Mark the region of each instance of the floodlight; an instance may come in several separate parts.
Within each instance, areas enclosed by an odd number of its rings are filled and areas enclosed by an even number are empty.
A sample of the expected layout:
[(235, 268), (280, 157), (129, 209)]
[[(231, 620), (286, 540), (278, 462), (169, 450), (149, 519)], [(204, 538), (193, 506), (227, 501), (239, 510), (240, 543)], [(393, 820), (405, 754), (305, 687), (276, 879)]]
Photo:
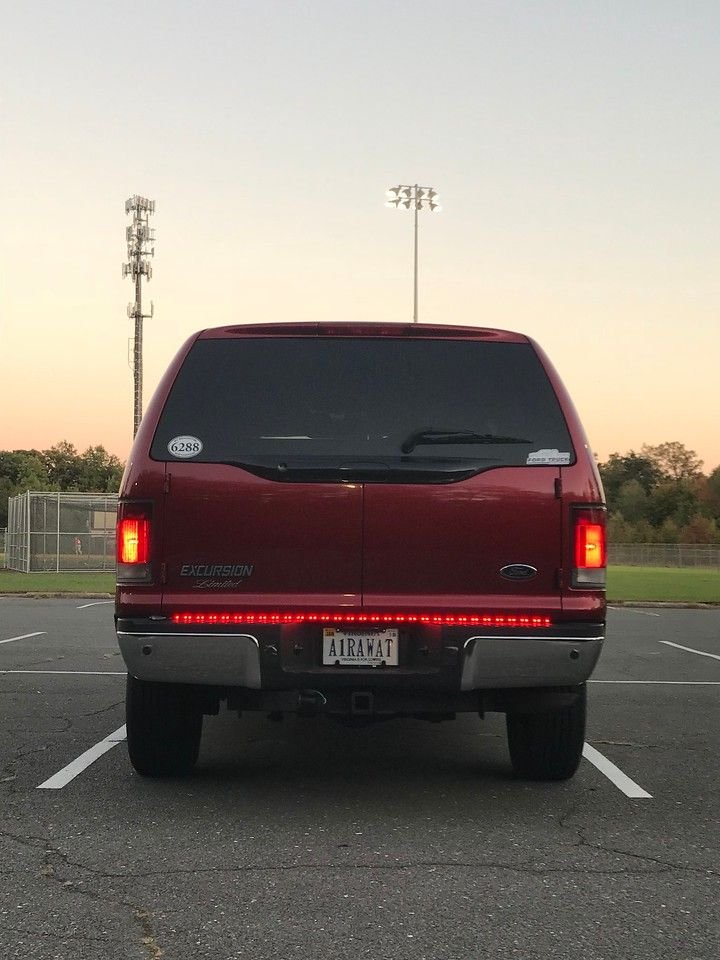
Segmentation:
[(397, 208), (402, 204), (407, 210), (414, 208), (414, 297), (413, 322), (417, 322), (418, 318), (418, 212), (427, 206), (431, 213), (441, 208), (435, 200), (438, 191), (431, 187), (422, 187), (418, 185), (405, 185), (401, 184), (386, 191), (387, 196), (392, 197), (385, 205)]

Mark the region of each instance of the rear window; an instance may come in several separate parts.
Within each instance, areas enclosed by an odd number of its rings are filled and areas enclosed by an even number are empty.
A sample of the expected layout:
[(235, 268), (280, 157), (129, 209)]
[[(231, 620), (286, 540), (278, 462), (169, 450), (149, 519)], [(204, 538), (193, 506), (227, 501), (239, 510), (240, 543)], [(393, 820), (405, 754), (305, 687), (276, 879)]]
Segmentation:
[(236, 463), (277, 479), (303, 479), (303, 472), (343, 468), (378, 472), (378, 479), (394, 478), (398, 472), (407, 474), (407, 479), (428, 479), (445, 474), (448, 480), (494, 466), (575, 462), (566, 422), (545, 372), (531, 344), (473, 341), (301, 337), (197, 340), (177, 376), (160, 419), (150, 454), (154, 459)]

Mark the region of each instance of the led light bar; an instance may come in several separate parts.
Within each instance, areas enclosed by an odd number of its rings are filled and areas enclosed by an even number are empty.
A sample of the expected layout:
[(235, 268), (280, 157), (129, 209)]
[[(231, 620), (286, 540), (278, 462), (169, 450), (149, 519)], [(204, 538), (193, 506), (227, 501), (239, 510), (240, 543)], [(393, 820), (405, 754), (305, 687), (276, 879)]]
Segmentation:
[(534, 615), (432, 614), (392, 613), (368, 613), (356, 614), (339, 612), (328, 613), (274, 612), (204, 613), (181, 612), (172, 614), (170, 618), (173, 623), (185, 625), (265, 624), (272, 625), (295, 624), (420, 624), (450, 626), (478, 626), (502, 628), (542, 628), (551, 626), (552, 620), (546, 616)]

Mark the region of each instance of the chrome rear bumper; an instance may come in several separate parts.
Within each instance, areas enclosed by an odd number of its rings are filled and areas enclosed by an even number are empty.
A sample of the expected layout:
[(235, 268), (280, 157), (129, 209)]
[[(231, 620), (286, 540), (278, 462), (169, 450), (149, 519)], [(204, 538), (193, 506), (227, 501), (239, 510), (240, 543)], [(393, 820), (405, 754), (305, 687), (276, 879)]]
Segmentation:
[(215, 634), (129, 633), (118, 631), (118, 642), (129, 673), (140, 680), (209, 685), (238, 686), (253, 689), (261, 689), (261, 676), (258, 638), (248, 634)]
[(599, 658), (604, 637), (575, 639), (569, 638), (556, 639), (525, 637), (474, 636), (464, 642), (461, 683), (461, 690), (546, 686), (567, 686), (581, 683), (589, 678)]
[[(459, 646), (457, 666), (446, 668), (442, 681), (438, 675), (439, 684), (444, 686), (455, 676), (455, 688), (464, 691), (525, 687), (547, 687), (575, 685), (584, 682), (592, 673), (602, 648), (604, 636), (550, 638), (549, 637), (472, 636)], [(118, 630), (118, 641), (128, 671), (140, 680), (263, 689), (259, 638), (250, 634), (175, 633), (129, 632)], [(382, 671), (383, 686), (391, 685), (392, 667)], [(288, 684), (304, 682), (296, 674), (288, 673)], [(362, 684), (372, 686), (372, 679), (365, 677)], [(354, 667), (342, 672), (350, 679)], [(426, 689), (429, 674), (421, 675), (424, 682)], [(321, 683), (320, 677), (315, 673), (313, 683)], [(328, 668), (336, 679), (338, 675), (334, 668)]]

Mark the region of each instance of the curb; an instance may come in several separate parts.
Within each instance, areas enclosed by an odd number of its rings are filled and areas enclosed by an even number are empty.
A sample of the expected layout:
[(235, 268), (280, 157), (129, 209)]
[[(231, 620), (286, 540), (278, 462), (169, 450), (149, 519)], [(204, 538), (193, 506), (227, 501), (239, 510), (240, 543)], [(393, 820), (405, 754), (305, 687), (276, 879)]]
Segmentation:
[(105, 593), (65, 592), (48, 592), (28, 591), (30, 592), (12, 593), (0, 593), (0, 600), (7, 598), (14, 599), (36, 599), (61, 598), (65, 599), (69, 598), (88, 599), (114, 599), (114, 594)]
[(720, 608), (720, 601), (712, 602), (660, 601), (631, 601), (607, 600), (608, 607), (655, 608), (678, 609), (716, 609)]

